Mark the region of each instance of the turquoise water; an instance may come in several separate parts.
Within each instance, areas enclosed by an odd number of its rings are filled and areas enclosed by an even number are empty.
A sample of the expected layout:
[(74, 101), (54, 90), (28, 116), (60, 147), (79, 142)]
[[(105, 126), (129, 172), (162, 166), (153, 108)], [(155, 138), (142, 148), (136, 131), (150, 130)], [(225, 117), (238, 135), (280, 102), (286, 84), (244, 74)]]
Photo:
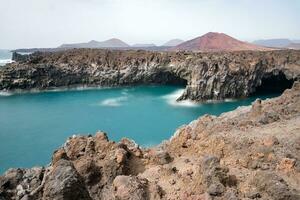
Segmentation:
[[(124, 137), (132, 138), (138, 143), (144, 146), (149, 146), (160, 143), (162, 140), (167, 139), (175, 132), (176, 128), (193, 120), (206, 113), (218, 115), (223, 112), (232, 110), (241, 105), (248, 105), (258, 97), (255, 97), (229, 102), (202, 104), (195, 104), (188, 102), (176, 103), (175, 99), (181, 94), (182, 88), (175, 86), (139, 86), (139, 87), (63, 91), (18, 94), (10, 95), (6, 93), (1, 93), (0, 98), (0, 174), (11, 167), (29, 167), (48, 164), (53, 151), (64, 143), (68, 137), (74, 134), (93, 134), (98, 130), (102, 130), (107, 132), (110, 139), (117, 141)], [(262, 99), (276, 95), (259, 95)]]

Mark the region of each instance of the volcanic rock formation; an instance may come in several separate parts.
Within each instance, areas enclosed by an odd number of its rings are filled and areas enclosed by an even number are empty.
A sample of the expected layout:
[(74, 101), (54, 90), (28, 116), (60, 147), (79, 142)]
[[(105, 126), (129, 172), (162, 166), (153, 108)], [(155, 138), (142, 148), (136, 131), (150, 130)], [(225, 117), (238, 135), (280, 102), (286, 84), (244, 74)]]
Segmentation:
[(220, 51), (237, 51), (248, 50), (259, 51), (272, 50), (265, 47), (264, 47), (249, 43), (240, 41), (223, 33), (210, 32), (204, 35), (185, 42), (178, 45), (170, 49), (172, 50), (181, 51), (183, 51), (181, 50), (190, 51), (210, 52), (213, 51), (213, 52)]
[(9, 64), (4, 67), (0, 68), (0, 91), (19, 90), (27, 90), (36, 89), (40, 90), (61, 87), (92, 86), (100, 87), (105, 86), (119, 86), (145, 84), (177, 84), (186, 85), (186, 88), (179, 100), (189, 99), (194, 101), (213, 100), (222, 100), (226, 98), (237, 98), (249, 96), (257, 91), (265, 88), (282, 91), (287, 88), (291, 87), (293, 81), (298, 80), (300, 76), (300, 51), (292, 50), (261, 52), (246, 51), (234, 52), (218, 52), (204, 53), (182, 52), (162, 52), (105, 50), (93, 49), (75, 49), (61, 52), (43, 53), (36, 53), (24, 56), (14, 53), (14, 58), (17, 62)]
[(285, 91), (280, 97), (264, 101), (256, 100), (252, 106), (241, 107), (234, 111), (225, 113), (218, 117), (206, 115), (178, 129), (171, 139), (156, 147), (145, 149), (141, 148), (131, 140), (123, 139), (118, 143), (109, 141), (105, 133), (99, 132), (92, 136), (74, 136), (69, 138), (64, 145), (53, 153), (52, 160), (48, 167), (36, 167), (29, 169), (9, 169), (0, 179), (0, 200), (17, 199), (35, 199), (86, 200), (94, 199), (111, 200), (157, 200), (161, 199), (216, 200), (260, 199), (265, 200), (300, 200), (300, 82), (295, 82), (293, 88)]

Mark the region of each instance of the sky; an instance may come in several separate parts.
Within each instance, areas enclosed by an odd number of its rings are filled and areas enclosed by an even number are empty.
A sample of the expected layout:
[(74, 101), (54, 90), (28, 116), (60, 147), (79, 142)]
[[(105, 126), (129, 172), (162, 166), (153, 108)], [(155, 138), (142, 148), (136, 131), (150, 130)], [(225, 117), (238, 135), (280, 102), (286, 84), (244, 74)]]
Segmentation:
[(281, 38), (300, 39), (300, 0), (0, 0), (0, 48), (12, 49), (17, 48), (46, 47), (56, 47), (64, 43), (86, 42), (92, 40), (101, 41), (112, 38), (118, 38), (130, 44), (141, 43), (153, 43), (160, 45), (168, 40), (176, 38), (187, 40), (200, 36), (208, 32), (222, 32), (241, 40), (251, 41), (258, 39)]

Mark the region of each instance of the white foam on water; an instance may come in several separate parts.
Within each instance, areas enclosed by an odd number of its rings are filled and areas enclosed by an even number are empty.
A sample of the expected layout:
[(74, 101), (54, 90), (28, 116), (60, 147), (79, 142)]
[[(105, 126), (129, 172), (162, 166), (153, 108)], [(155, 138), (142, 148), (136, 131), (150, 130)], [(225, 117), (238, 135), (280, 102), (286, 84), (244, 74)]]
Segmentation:
[(170, 94), (162, 96), (162, 98), (166, 100), (168, 104), (173, 106), (188, 107), (196, 107), (200, 105), (190, 100), (186, 100), (178, 101), (176, 100), (183, 94), (184, 90), (185, 89), (179, 89), (174, 92)]
[(236, 102), (237, 100), (238, 99), (228, 98), (223, 101), (228, 102)]
[(72, 87), (61, 87), (55, 88), (55, 87), (42, 90), (38, 89), (32, 89), (24, 91), (20, 90), (19, 93), (35, 93), (52, 92), (57, 92), (74, 91), (78, 91), (95, 90), (100, 90), (107, 89), (110, 87), (92, 86), (76, 86)]
[(102, 101), (101, 101), (99, 105), (103, 106), (116, 107), (123, 105), (125, 101), (126, 102), (128, 98), (129, 97), (123, 96), (122, 97), (110, 98), (106, 99)]
[(213, 99), (209, 100), (206, 100), (205, 103), (209, 103), (214, 104), (225, 102), (235, 102), (238, 100), (236, 99), (231, 98), (227, 98), (225, 99), (217, 100)]
[(129, 89), (123, 89), (121, 93), (123, 95), (128, 95)]
[(3, 65), (14, 62), (12, 59), (0, 59), (0, 66)]
[(13, 93), (4, 91), (0, 91), (0, 96), (9, 96), (13, 95)]

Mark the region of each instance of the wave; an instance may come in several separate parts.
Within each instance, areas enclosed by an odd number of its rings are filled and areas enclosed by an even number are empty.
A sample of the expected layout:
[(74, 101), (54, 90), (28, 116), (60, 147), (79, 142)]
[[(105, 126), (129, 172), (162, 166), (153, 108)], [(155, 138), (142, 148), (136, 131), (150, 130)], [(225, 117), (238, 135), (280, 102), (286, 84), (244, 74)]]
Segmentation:
[(3, 65), (14, 62), (12, 59), (0, 59), (0, 65)]
[(123, 95), (128, 95), (129, 89), (123, 89), (121, 93)]
[(227, 98), (223, 101), (228, 102), (236, 102), (238, 100), (236, 99), (231, 98)]
[(238, 99), (230, 98), (225, 98), (227, 99), (214, 100), (216, 99), (206, 100), (205, 103), (215, 104), (216, 103), (230, 102), (234, 102), (238, 101)]
[(0, 96), (10, 96), (14, 94), (10, 92), (0, 91)]
[(190, 100), (186, 100), (178, 101), (176, 100), (183, 94), (184, 90), (185, 89), (179, 89), (174, 92), (170, 94), (166, 95), (165, 94), (162, 98), (166, 100), (168, 104), (173, 106), (190, 107), (196, 107), (200, 105)]
[(124, 96), (125, 97), (109, 98), (104, 100), (100, 102), (100, 105), (103, 106), (115, 107), (123, 105), (126, 100), (127, 102), (128, 97)]

